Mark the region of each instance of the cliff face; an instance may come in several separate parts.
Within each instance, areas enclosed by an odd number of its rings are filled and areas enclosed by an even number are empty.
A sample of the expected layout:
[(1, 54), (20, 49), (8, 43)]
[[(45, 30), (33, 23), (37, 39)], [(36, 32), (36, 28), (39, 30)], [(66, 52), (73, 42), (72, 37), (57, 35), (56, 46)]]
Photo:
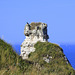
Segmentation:
[(58, 45), (52, 43), (46, 42), (38, 42), (34, 45), (35, 49), (35, 51), (29, 54), (29, 58), (24, 60), (14, 52), (11, 46), (3, 41), (3, 40), (0, 39), (0, 75), (75, 75), (75, 73), (74, 69), (73, 69), (65, 55), (63, 53), (62, 47), (61, 49)]
[[(21, 47), (21, 57), (16, 54), (13, 50), (13, 49), (10, 44), (8, 44), (2, 40), (0, 38), (0, 75), (75, 75), (75, 72), (68, 60), (64, 54), (62, 48), (60, 47), (56, 44), (50, 43), (47, 41), (49, 37), (48, 38), (47, 31), (47, 24), (43, 23), (39, 23), (41, 22), (37, 23), (33, 23), (29, 24), (27, 23), (24, 30), (24, 35), (25, 33), (26, 38), (22, 44)], [(23, 60), (24, 59), (26, 60)]]
[(32, 22), (31, 24), (27, 23), (25, 26), (24, 33), (26, 37), (26, 38), (22, 44), (21, 47), (21, 53), (20, 57), (21, 55), (23, 59), (28, 59), (28, 56), (30, 53), (35, 51), (34, 44), (38, 42), (39, 41), (44, 42), (48, 41), (48, 37), (49, 39), (47, 32), (47, 24), (39, 22), (37, 23)]

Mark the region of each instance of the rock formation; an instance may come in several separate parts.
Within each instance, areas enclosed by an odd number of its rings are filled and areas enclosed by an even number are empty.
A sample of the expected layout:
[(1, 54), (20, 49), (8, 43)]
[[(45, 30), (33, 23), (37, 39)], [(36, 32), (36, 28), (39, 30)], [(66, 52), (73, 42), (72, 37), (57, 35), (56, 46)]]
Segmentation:
[(48, 41), (49, 37), (47, 33), (47, 24), (39, 22), (37, 23), (32, 22), (31, 24), (27, 23), (25, 26), (24, 33), (26, 37), (26, 38), (22, 44), (21, 47), (21, 53), (20, 57), (21, 55), (23, 59), (28, 59), (28, 56), (30, 53), (35, 51), (34, 44), (38, 42), (39, 41), (44, 42)]

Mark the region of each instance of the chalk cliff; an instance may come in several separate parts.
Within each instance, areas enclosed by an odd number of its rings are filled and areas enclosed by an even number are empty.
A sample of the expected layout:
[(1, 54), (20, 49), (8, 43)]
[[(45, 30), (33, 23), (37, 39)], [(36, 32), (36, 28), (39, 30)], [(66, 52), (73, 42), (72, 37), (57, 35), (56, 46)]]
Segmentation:
[(47, 33), (47, 24), (39, 22), (38, 23), (32, 22), (31, 24), (27, 23), (25, 26), (24, 33), (26, 37), (26, 38), (23, 42), (21, 46), (21, 53), (20, 57), (21, 55), (23, 59), (28, 59), (28, 56), (30, 53), (35, 51), (34, 44), (38, 42), (38, 41), (43, 42), (44, 42), (48, 41), (49, 37)]
[(24, 60), (18, 55), (14, 52), (12, 46), (9, 44), (8, 44), (2, 40), (0, 38), (0, 75), (75, 75), (75, 71), (72, 67), (65, 55), (64, 56), (63, 49), (61, 47), (56, 44), (51, 43), (47, 42), (38, 42), (34, 45), (35, 51), (30, 53), (28, 57), (28, 59)]

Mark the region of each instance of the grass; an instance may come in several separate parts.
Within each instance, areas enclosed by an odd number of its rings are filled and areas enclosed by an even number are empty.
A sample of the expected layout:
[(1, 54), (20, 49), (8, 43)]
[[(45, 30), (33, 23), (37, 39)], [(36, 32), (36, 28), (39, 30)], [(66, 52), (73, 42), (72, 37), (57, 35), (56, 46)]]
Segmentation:
[[(74, 70), (70, 64), (69, 62), (67, 65), (66, 61), (67, 62), (64, 58), (65, 54), (64, 56), (63, 51), (61, 47), (60, 47), (56, 44), (51, 43), (47, 42), (43, 42), (42, 44), (42, 42), (38, 42), (35, 44), (35, 48), (36, 48), (35, 52), (31, 53), (30, 54), (28, 59), (26, 60), (22, 60), (22, 58), (14, 52), (12, 46), (9, 44), (8, 44), (2, 40), (0, 38), (0, 75), (75, 75), (75, 71)], [(45, 62), (43, 59), (43, 57), (47, 57), (48, 58), (47, 56), (51, 56), (53, 58), (51, 58), (49, 63)]]
[(29, 25), (31, 25), (31, 30), (35, 29), (36, 25), (37, 26), (40, 28), (38, 29), (42, 29), (38, 26), (41, 25), (41, 22), (37, 22), (39, 23), (35, 22), (37, 23), (33, 22)]

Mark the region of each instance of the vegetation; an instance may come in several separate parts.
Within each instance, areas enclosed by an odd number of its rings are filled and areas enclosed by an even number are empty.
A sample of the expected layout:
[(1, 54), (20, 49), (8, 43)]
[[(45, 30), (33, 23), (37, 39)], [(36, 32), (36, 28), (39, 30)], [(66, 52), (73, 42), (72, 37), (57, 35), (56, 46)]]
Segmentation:
[[(62, 47), (61, 49), (58, 45), (47, 42), (41, 43), (43, 42), (38, 42), (35, 44), (35, 48), (36, 48), (35, 52), (34, 52), (30, 54), (28, 59), (26, 60), (22, 60), (21, 57), (16, 54), (13, 50), (12, 46), (8, 44), (2, 40), (0, 38), (0, 75), (75, 75), (75, 71), (74, 70), (71, 66), (70, 63), (66, 63), (69, 61), (67, 60), (65, 60), (64, 57), (65, 55), (63, 53)], [(48, 63), (42, 59), (45, 57), (50, 58), (46, 56), (50, 56), (53, 58), (51, 58), (49, 63)]]
[[(38, 26), (38, 28), (40, 24), (41, 26), (41, 22), (36, 23), (34, 22), (33, 22), (29, 25), (31, 25), (31, 30), (35, 29), (35, 26)], [(40, 29), (41, 29), (41, 28), (40, 27)]]

